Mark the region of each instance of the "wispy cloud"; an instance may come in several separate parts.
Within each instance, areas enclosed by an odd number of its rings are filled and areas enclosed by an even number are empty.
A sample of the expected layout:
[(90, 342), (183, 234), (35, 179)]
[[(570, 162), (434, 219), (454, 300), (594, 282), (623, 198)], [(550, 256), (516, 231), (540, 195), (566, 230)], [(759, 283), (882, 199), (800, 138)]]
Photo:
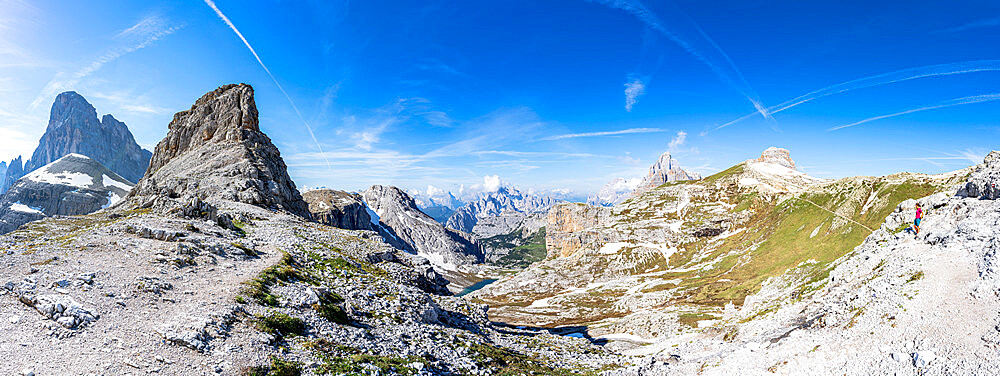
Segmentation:
[(642, 80), (638, 79), (633, 79), (633, 80), (625, 84), (625, 109), (627, 112), (631, 112), (634, 105), (638, 102), (638, 98), (644, 94), (645, 90), (645, 85)]
[(686, 142), (687, 133), (683, 131), (679, 131), (676, 136), (669, 142), (668, 146), (668, 150), (673, 153), (681, 146)]
[(728, 55), (692, 20), (675, 7), (663, 15), (664, 19), (652, 11), (639, 0), (591, 0), (609, 7), (623, 10), (633, 15), (650, 28), (658, 32), (680, 46), (687, 52), (709, 67), (718, 78), (739, 92), (750, 101), (754, 108), (766, 118), (771, 118), (769, 113), (757, 94), (747, 82)]
[(961, 32), (973, 29), (991, 27), (995, 27), (1000, 26), (1000, 17), (994, 17), (992, 18), (982, 19), (971, 22), (958, 26), (941, 30), (937, 33), (954, 33)]
[(852, 123), (829, 128), (828, 132), (851, 127), (875, 121), (917, 112), (948, 107), (967, 104), (971, 104), (992, 101), (1000, 100), (1000, 93), (995, 94), (980, 95), (957, 98), (940, 102), (936, 104), (914, 108), (894, 113), (872, 117)]
[[(775, 114), (816, 99), (853, 90), (889, 84), (916, 79), (941, 76), (990, 71), (1000, 71), (1000, 60), (979, 60), (924, 66), (905, 69), (877, 75), (865, 77), (828, 86), (799, 96), (768, 108), (769, 114)], [(752, 112), (714, 128), (720, 129), (757, 115), (757, 112)]]
[(613, 136), (629, 134), (665, 132), (665, 129), (653, 128), (632, 128), (628, 129), (614, 131), (592, 132), (579, 133), (565, 134), (541, 138), (540, 141), (549, 141), (574, 138), (591, 137), (596, 137)]
[(101, 92), (86, 93), (87, 97), (105, 100), (118, 107), (126, 112), (153, 114), (167, 114), (173, 110), (155, 105), (149, 103), (149, 99), (143, 95), (136, 95), (134, 92), (127, 91)]
[(47, 84), (39, 95), (30, 104), (30, 108), (36, 108), (45, 101), (49, 100), (56, 94), (60, 92), (73, 89), (85, 78), (89, 76), (107, 64), (116, 60), (123, 56), (149, 46), (155, 42), (175, 32), (183, 27), (182, 25), (176, 26), (170, 26), (167, 21), (154, 14), (141, 20), (137, 24), (126, 29), (119, 33), (116, 38), (123, 40), (126, 45), (121, 47), (111, 49), (89, 64), (70, 74), (60, 72)]
[[(312, 128), (305, 119), (298, 108), (285, 89), (281, 85), (269, 69), (263, 62), (255, 50), (240, 31), (230, 20), (217, 6), (213, 0), (204, 0), (205, 2), (230, 29), (239, 37), (271, 79), (286, 98), (300, 120), (305, 126), (308, 132), (321, 154), (325, 155), (319, 142), (314, 133)], [(329, 160), (326, 160), (328, 167), (332, 168), (329, 163)]]

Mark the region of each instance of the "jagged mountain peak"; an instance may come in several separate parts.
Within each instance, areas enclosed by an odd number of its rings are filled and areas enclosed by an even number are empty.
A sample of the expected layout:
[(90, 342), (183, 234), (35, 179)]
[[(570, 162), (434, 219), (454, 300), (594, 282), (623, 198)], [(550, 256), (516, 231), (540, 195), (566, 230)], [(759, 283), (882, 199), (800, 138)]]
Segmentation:
[(258, 126), (258, 115), (252, 87), (246, 84), (230, 84), (211, 91), (199, 98), (190, 109), (176, 113), (171, 121), (167, 135), (157, 144), (148, 172), (140, 181), (130, 196), (131, 202), (148, 207), (163, 198), (195, 196), (201, 199), (235, 201), (270, 208), (280, 209), (309, 218), (308, 206), (288, 175), (286, 166), (278, 150)]

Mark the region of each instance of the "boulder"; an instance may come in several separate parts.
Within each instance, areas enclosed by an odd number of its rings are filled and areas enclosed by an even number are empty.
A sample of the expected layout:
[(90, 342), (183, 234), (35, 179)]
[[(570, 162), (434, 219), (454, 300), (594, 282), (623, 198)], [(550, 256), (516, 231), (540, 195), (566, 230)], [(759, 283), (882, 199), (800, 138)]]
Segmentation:
[(995, 200), (1000, 197), (1000, 151), (993, 151), (987, 155), (982, 164), (978, 165), (965, 184), (958, 190), (958, 195), (964, 197), (973, 197), (982, 199)]

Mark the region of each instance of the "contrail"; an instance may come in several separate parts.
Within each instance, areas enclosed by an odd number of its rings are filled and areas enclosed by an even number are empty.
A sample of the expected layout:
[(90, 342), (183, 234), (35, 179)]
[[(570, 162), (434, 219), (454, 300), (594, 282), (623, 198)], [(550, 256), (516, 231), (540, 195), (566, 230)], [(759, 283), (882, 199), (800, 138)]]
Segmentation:
[[(852, 90), (888, 84), (922, 78), (988, 71), (1000, 71), (1000, 60), (978, 60), (972, 61), (931, 65), (912, 68), (866, 77), (829, 86), (800, 96), (768, 108), (767, 111), (771, 114), (777, 113), (815, 99)], [(714, 128), (717, 130), (755, 116), (758, 112), (752, 112)]]
[(312, 139), (326, 162), (329, 170), (333, 168), (316, 137), (311, 127), (304, 118), (296, 105), (289, 95), (261, 59), (254, 49), (243, 35), (230, 20), (216, 5), (213, 0), (204, 0), (206, 4), (212, 8), (215, 12), (242, 41), (245, 44), (261, 66), (286, 98), (295, 112), (307, 129)]
[[(686, 26), (694, 31), (688, 33), (693, 37), (690, 41), (681, 37), (678, 32), (668, 29), (657, 15), (644, 6), (639, 0), (591, 0), (609, 7), (623, 10), (633, 15), (649, 27), (670, 39), (710, 68), (717, 77), (738, 91), (749, 100), (757, 111), (766, 118), (772, 117), (757, 94), (750, 86), (727, 54), (711, 39), (702, 30), (697, 24), (678, 10), (670, 14), (676, 16), (668, 22), (672, 26)], [(707, 48), (695, 47), (699, 43), (707, 46)]]
[(964, 97), (943, 101), (933, 105), (921, 107), (890, 114), (868, 118), (857, 122), (830, 128), (828, 131), (832, 131), (855, 126), (874, 121), (903, 115), (916, 112), (953, 106), (967, 104), (971, 104), (992, 101), (1000, 100), (1000, 93), (995, 94), (990, 94)]

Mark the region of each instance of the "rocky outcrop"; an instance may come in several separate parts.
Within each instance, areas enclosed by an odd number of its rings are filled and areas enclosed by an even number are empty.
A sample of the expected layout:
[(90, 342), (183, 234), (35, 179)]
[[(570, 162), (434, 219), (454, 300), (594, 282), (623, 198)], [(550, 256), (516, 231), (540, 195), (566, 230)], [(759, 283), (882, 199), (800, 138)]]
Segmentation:
[(588, 198), (587, 203), (591, 205), (608, 207), (616, 205), (628, 199), (642, 182), (639, 178), (626, 179), (626, 178), (619, 177), (603, 185), (597, 194)]
[(670, 152), (665, 152), (659, 158), (650, 168), (648, 174), (643, 179), (636, 189), (637, 194), (644, 192), (661, 185), (670, 182), (688, 180), (697, 180), (702, 177), (697, 174), (689, 173), (681, 168), (679, 162), (671, 156)]
[(377, 231), (373, 223), (363, 199), (359, 194), (329, 189), (320, 189), (305, 192), (302, 197), (309, 204), (309, 209), (314, 220), (327, 225), (344, 229)]
[(436, 267), (446, 270), (456, 270), (459, 266), (483, 262), (483, 254), (470, 235), (446, 228), (419, 210), (414, 200), (403, 191), (395, 187), (376, 185), (361, 193), (365, 202), (371, 210), (372, 220), (390, 233), (390, 237), (395, 238), (406, 244), (409, 250), (428, 259)]
[(130, 202), (144, 206), (153, 206), (158, 199), (196, 196), (208, 201), (236, 201), (273, 209), (279, 209), (305, 217), (309, 216), (308, 206), (289, 177), (279, 151), (259, 128), (257, 110), (251, 85), (230, 83), (204, 95), (188, 110), (175, 113), (166, 137), (157, 144), (147, 173), (139, 182), (129, 198)]
[[(558, 201), (552, 198), (523, 193), (512, 187), (501, 186), (496, 191), (483, 193), (475, 200), (458, 209), (447, 221), (446, 227), (463, 232), (475, 232), (474, 228), (481, 218), (495, 216), (505, 213), (521, 213), (525, 215), (536, 213), (545, 212)], [(504, 232), (511, 232), (512, 228)]]
[(127, 180), (111, 171), (93, 159), (77, 154), (69, 154), (19, 179), (4, 195), (0, 203), (0, 233), (6, 233), (14, 230), (22, 224), (43, 218), (47, 216), (88, 214), (114, 204), (127, 195), (132, 186)]
[(20, 156), (14, 159), (8, 164), (4, 174), (0, 178), (0, 193), (6, 192), (15, 181), (26, 174), (23, 169), (22, 157)]
[(975, 171), (971, 174), (969, 180), (958, 190), (958, 195), (965, 197), (973, 197), (992, 200), (1000, 199), (1000, 151), (991, 151), (985, 158), (983, 163), (977, 166)]
[(757, 162), (778, 164), (793, 170), (797, 169), (795, 163), (790, 156), (789, 150), (782, 148), (770, 147), (764, 151), (763, 151), (760, 157), (756, 159)]
[[(75, 153), (89, 157), (133, 183), (138, 181), (145, 173), (150, 161), (151, 153), (139, 147), (126, 125), (109, 114), (98, 119), (96, 109), (81, 95), (71, 90), (58, 95), (51, 108), (48, 126), (32, 156), (25, 164), (21, 174), (27, 174), (68, 154)], [(17, 170), (11, 170), (8, 175), (15, 180), (20, 177)]]

